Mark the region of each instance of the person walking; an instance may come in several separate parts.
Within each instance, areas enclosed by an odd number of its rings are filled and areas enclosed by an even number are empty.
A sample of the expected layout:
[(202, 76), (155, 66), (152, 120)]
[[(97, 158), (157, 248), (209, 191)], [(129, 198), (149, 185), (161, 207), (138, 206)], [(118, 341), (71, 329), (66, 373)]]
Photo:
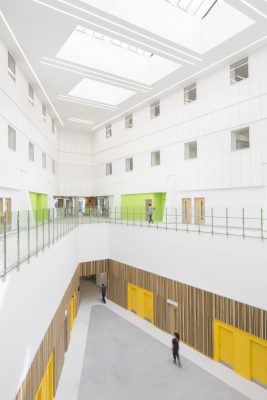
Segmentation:
[(148, 211), (147, 209), (148, 213), (149, 219), (148, 223), (151, 223), (149, 222), (153, 223), (153, 217), (152, 219), (153, 215), (153, 213), (154, 207), (153, 209), (152, 204), (149, 204), (148, 207)]
[(176, 363), (176, 359), (177, 359), (179, 367), (181, 367), (181, 365), (179, 353), (179, 345), (180, 337), (178, 332), (174, 332), (174, 336), (172, 340), (172, 347), (173, 359), (173, 363), (177, 364)]
[(100, 289), (101, 289), (102, 299), (102, 301), (105, 305), (106, 301), (105, 299), (107, 287), (103, 284), (105, 283), (102, 283), (102, 285)]

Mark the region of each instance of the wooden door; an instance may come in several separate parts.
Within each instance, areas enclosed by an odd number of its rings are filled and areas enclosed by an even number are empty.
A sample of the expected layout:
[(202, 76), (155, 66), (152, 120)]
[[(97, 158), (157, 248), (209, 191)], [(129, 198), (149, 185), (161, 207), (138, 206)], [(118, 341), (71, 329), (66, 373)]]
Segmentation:
[(60, 198), (58, 200), (58, 208), (63, 208), (64, 204), (64, 199)]
[(10, 198), (6, 198), (5, 201), (6, 218), (7, 225), (10, 225), (11, 223), (11, 215), (12, 217), (11, 211), (12, 213), (11, 208), (11, 200)]
[(177, 307), (174, 306), (170, 304), (168, 304), (167, 311), (167, 322), (168, 332), (173, 335), (177, 328), (177, 317), (176, 315)]
[(220, 327), (219, 330), (219, 361), (228, 367), (233, 368), (234, 364), (234, 335), (233, 331), (229, 330), (226, 328)]
[(154, 310), (153, 297), (153, 293), (145, 290), (139, 289), (144, 293), (140, 293), (141, 295), (143, 294), (143, 309), (144, 311), (143, 318), (153, 323), (154, 319)]
[(0, 198), (0, 229), (2, 229), (3, 219), (3, 198)]
[(195, 198), (195, 224), (196, 224), (200, 225), (205, 223), (205, 199), (203, 198)]
[(152, 201), (152, 199), (146, 199), (145, 202), (145, 220), (147, 221), (149, 220), (148, 209), (149, 205), (153, 206)]
[(266, 389), (267, 387), (267, 345), (265, 346), (259, 343), (252, 341), (251, 342), (251, 379), (257, 383), (264, 386)]
[(182, 205), (183, 223), (186, 224), (191, 224), (191, 217), (192, 213), (191, 208), (191, 199), (189, 198), (184, 198), (182, 201)]

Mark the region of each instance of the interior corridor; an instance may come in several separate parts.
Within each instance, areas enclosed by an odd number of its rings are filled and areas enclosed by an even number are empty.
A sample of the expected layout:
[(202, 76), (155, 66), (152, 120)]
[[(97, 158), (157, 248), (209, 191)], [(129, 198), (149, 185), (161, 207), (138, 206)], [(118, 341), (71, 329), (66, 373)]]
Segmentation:
[[(120, 308), (108, 300), (106, 306), (101, 305), (100, 296), (94, 284), (88, 281), (81, 281), (81, 304), (75, 324), (55, 400), (79, 400), (96, 399), (100, 400), (137, 399), (168, 399), (176, 397), (182, 400), (214, 400), (243, 400), (247, 398), (235, 390), (187, 359), (183, 354), (187, 354), (185, 346), (181, 345), (181, 353), (182, 369), (173, 364), (171, 350), (165, 345), (171, 341), (171, 336), (158, 330), (149, 323), (124, 310), (120, 313)], [(153, 338), (149, 333), (150, 328), (157, 331)], [(162, 343), (159, 335), (164, 335), (166, 344)], [(135, 324), (139, 320), (143, 325), (142, 329)], [(129, 318), (125, 318), (128, 314)]]

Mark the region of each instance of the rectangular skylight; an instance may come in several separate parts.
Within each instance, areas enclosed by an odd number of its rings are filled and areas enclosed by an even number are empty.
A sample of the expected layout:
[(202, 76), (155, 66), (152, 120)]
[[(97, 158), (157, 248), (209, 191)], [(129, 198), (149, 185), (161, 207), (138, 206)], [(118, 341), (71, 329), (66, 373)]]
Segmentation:
[[(208, 0), (190, 0), (191, 5), (189, 5), (189, 0), (180, 0), (180, 7), (176, 6), (174, 7), (165, 0), (114, 0), (110, 1), (106, 0), (81, 0), (81, 1), (118, 18), (129, 23), (154, 34), (198, 53), (203, 54), (241, 32), (250, 26), (255, 22), (247, 16), (231, 5), (222, 0), (221, 5), (217, 7), (204, 18), (200, 19), (207, 10)], [(197, 10), (197, 2), (203, 6)], [(175, 3), (175, 0), (169, 0)], [(197, 14), (201, 16), (196, 18)], [(188, 12), (184, 12), (186, 8)]]
[(79, 25), (71, 34), (63, 46), (57, 54), (57, 58), (85, 66), (134, 81), (150, 85), (178, 69), (181, 65), (157, 55), (147, 50), (131, 45), (131, 44), (89, 29)]
[(187, 12), (192, 15), (199, 19), (202, 19), (206, 17), (213, 11), (222, 5), (222, 0), (164, 0), (166, 1), (172, 5), (179, 8), (184, 11)]
[(85, 78), (76, 86), (68, 93), (68, 95), (94, 101), (113, 105), (117, 105), (128, 99), (130, 97), (137, 93), (136, 92), (126, 89), (98, 81)]

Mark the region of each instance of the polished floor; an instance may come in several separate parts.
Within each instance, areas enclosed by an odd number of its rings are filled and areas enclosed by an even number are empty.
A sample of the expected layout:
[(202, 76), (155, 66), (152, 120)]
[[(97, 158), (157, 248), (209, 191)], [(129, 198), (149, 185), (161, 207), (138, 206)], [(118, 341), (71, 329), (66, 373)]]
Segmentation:
[(266, 391), (253, 383), (242, 378), (231, 370), (220, 364), (215, 362), (181, 343), (181, 351), (182, 369), (173, 364), (170, 346), (171, 336), (126, 310), (107, 300), (107, 304), (103, 306), (100, 300), (100, 294), (94, 285), (87, 281), (81, 281), (81, 302), (78, 315), (71, 336), (69, 348), (65, 355), (65, 362), (57, 390), (55, 400), (87, 400), (91, 399), (104, 400), (151, 400), (162, 400), (174, 398), (181, 400), (244, 400), (248, 399), (259, 400), (266, 400)]

